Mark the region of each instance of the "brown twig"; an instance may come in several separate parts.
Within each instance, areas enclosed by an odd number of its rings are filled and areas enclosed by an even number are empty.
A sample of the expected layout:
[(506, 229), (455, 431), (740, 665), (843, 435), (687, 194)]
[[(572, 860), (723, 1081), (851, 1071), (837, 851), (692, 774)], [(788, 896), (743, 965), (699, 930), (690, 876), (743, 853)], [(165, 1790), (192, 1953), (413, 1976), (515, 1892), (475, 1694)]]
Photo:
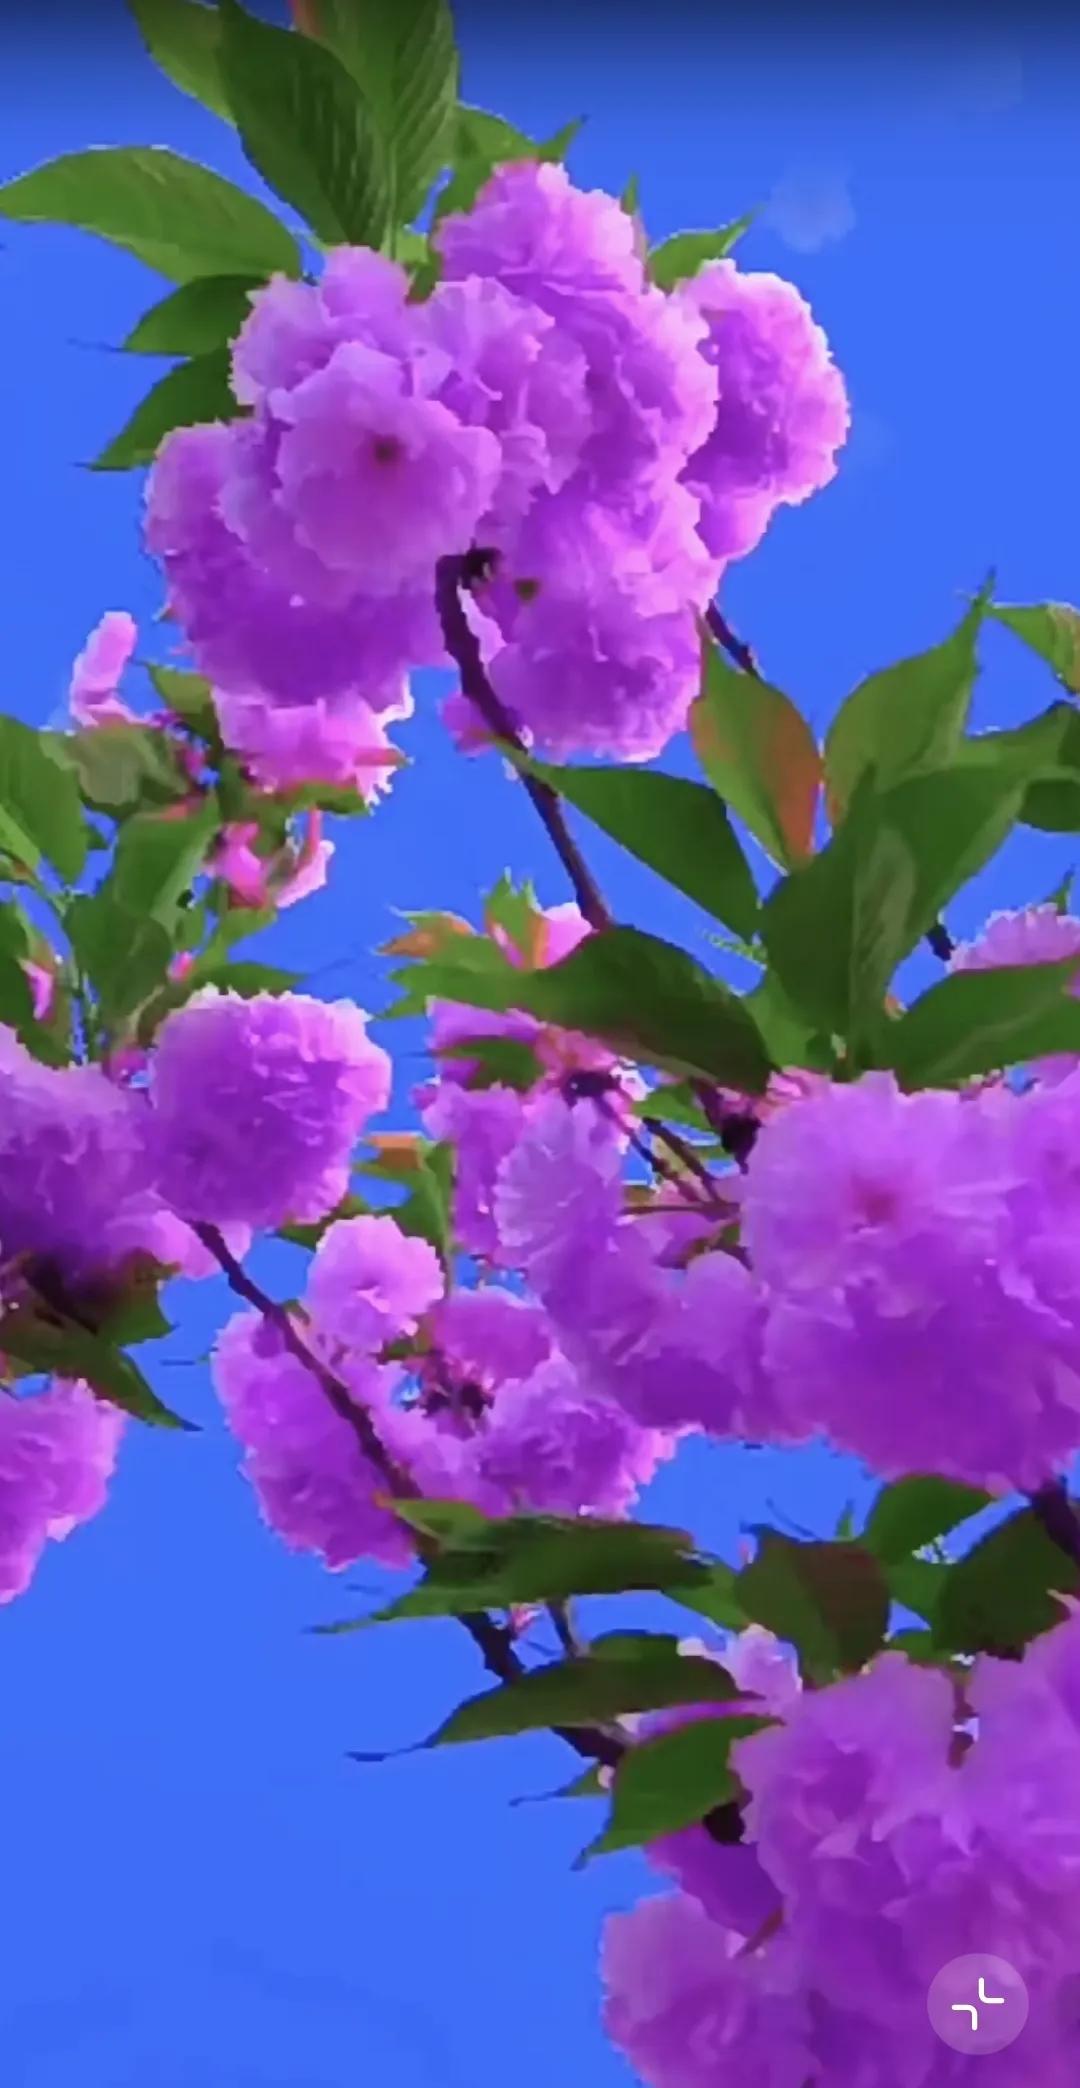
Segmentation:
[[(465, 614), (461, 594), (469, 585), (470, 561), (458, 556), (441, 558), (436, 567), (436, 604), (446, 648), (460, 672), (462, 690), (496, 737), (524, 753), (523, 743), (511, 717), (487, 677), (477, 639)], [(610, 929), (615, 923), (581, 853), (571, 835), (556, 791), (523, 771), (521, 780), (567, 873), (581, 913), (594, 930)]]
[(752, 649), (734, 633), (714, 601), (705, 611), (705, 620), (711, 633), (721, 647), (744, 672), (756, 678), (761, 678), (759, 667)]

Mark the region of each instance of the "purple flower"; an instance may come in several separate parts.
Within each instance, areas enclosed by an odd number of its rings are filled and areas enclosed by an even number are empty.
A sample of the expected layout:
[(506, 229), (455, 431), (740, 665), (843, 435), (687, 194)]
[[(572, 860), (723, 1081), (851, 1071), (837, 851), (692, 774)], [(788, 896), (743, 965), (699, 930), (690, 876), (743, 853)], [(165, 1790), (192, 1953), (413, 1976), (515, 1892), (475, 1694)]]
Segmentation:
[(794, 286), (771, 274), (741, 273), (733, 259), (713, 261), (678, 289), (675, 301), (708, 321), (708, 338), (702, 352), (718, 376), (718, 406), (713, 429), (686, 469), (685, 482), (702, 500), (701, 532), (711, 552), (720, 559), (739, 557), (756, 547), (778, 505), (800, 503), (835, 476), (835, 455), (847, 437), (850, 417), (844, 384), (824, 334)]
[(360, 1354), (373, 1353), (385, 1343), (414, 1332), (420, 1319), (443, 1294), (444, 1278), (438, 1255), (426, 1240), (405, 1235), (391, 1216), (360, 1216), (330, 1225), (313, 1257), (304, 1300), (323, 1338)]
[(99, 1066), (45, 1067), (30, 1055), (11, 1031), (0, 1026), (0, 1268), (51, 1284), (59, 1280), (67, 1295), (120, 1273), (139, 1254), (168, 1262), (183, 1261), (188, 1243), (182, 1229), (158, 1197), (148, 1142), (148, 1117), (144, 1098), (113, 1084)]
[(645, 280), (634, 221), (612, 197), (600, 191), (585, 192), (575, 188), (563, 166), (550, 162), (525, 161), (504, 165), (493, 174), (468, 212), (448, 215), (439, 226), (436, 240), (446, 278), (493, 276), (519, 295), (542, 304), (549, 293), (640, 291)]
[[(406, 1566), (413, 1553), (408, 1531), (376, 1498), (387, 1493), (387, 1479), (371, 1465), (349, 1423), (336, 1412), (314, 1374), (283, 1347), (279, 1336), (254, 1313), (233, 1317), (218, 1338), (213, 1361), (214, 1382), (232, 1431), (245, 1449), (244, 1469), (255, 1490), (265, 1520), (291, 1549), (317, 1552), (334, 1571), (365, 1557), (389, 1566)], [(392, 1434), (392, 1394), (399, 1372), (364, 1358), (336, 1366), (347, 1390), (365, 1410), (376, 1412), (383, 1441)]]
[(1080, 1080), (1019, 1097), (1005, 1089), (901, 1095), (889, 1075), (873, 1075), (784, 1109), (763, 1126), (750, 1161), (743, 1201), (743, 1241), (766, 1295), (765, 1365), (781, 1409), (796, 1432), (822, 1431), (885, 1476), (928, 1469), (1001, 1491), (1036, 1488), (1080, 1447), (1080, 1260), (1063, 1214), (1080, 1212), (1080, 1175), (1069, 1162), (1080, 1108)]
[(0, 1605), (26, 1592), (47, 1542), (66, 1538), (77, 1526), (95, 1516), (104, 1505), (125, 1421), (119, 1410), (96, 1399), (84, 1383), (54, 1380), (43, 1393), (21, 1397), (0, 1389)]
[(391, 1073), (389, 1056), (369, 1040), (363, 1014), (349, 1002), (327, 1004), (299, 994), (261, 995), (248, 999), (207, 987), (167, 1019), (159, 1032), (151, 1072), (155, 1143), (163, 1192), (182, 1217), (218, 1224), (233, 1222), (260, 1228), (324, 1216), (346, 1193), (352, 1149), (366, 1121), (388, 1105)]
[(324, 783), (355, 788), (369, 803), (386, 792), (403, 757), (391, 746), (387, 724), (412, 715), (413, 701), (407, 684), (402, 684), (398, 698), (378, 712), (362, 701), (331, 705), (320, 699), (307, 704), (273, 705), (261, 697), (242, 697), (217, 689), (215, 699), (223, 738), (258, 785), (270, 792), (287, 791), (308, 783)]

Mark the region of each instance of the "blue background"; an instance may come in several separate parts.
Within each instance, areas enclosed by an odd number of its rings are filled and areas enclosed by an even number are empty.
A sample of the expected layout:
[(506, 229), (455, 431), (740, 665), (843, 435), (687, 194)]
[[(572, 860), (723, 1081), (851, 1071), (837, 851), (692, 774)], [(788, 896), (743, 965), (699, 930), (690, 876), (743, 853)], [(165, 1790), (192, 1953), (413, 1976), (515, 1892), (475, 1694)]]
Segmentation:
[[(634, 1856), (569, 1871), (595, 1823), (591, 1804), (510, 1807), (572, 1773), (557, 1742), (536, 1739), (357, 1768), (344, 1750), (410, 1743), (481, 1682), (470, 1647), (448, 1624), (321, 1642), (304, 1627), (363, 1606), (378, 1577), (337, 1580), (285, 1554), (260, 1524), (211, 1400), (203, 1358), (227, 1301), (207, 1285), (192, 1296), (157, 1383), (204, 1431), (184, 1440), (131, 1431), (107, 1514), (46, 1557), (29, 1595), (0, 1614), (0, 1787), (5, 1792), (0, 1915), (0, 2079), (24, 2088), (503, 2088), (627, 2082), (599, 2027), (595, 1945), (603, 1910), (630, 1903), (651, 1881)], [(590, 119), (571, 161), (579, 181), (619, 190), (636, 169), (652, 237), (765, 207), (740, 259), (794, 277), (826, 326), (853, 393), (854, 431), (837, 484), (802, 512), (784, 515), (724, 592), (727, 613), (819, 726), (862, 673), (941, 638), (992, 564), (1005, 600), (1075, 597), (1080, 430), (1075, 410), (1080, 182), (1072, 45), (1029, 12), (1020, 25), (816, 22), (811, 34), (757, 6), (743, 29), (699, 9), (479, 8), (459, 9), (467, 97), (542, 135), (575, 113)], [(80, 470), (124, 421), (155, 369), (114, 349), (161, 287), (131, 259), (73, 233), (7, 226), (0, 242), (6, 499), (4, 703), (38, 722), (60, 722), (71, 660), (105, 608), (130, 607), (148, 633), (160, 584), (138, 543), (139, 480)], [(493, 763), (455, 759), (425, 702), (403, 739), (415, 762), (373, 824), (340, 831), (332, 889), (282, 921), (265, 953), (372, 1008), (386, 997), (372, 949), (394, 930), (391, 906), (471, 909), (505, 866), (535, 877), (546, 902), (566, 896), (526, 804)], [(232, 135), (155, 73), (119, 0), (5, 16), (4, 176), (88, 143), (164, 143), (250, 181)], [(697, 1448), (657, 1483), (646, 1506), (734, 1556), (741, 1527), (773, 1514), (824, 1533), (868, 1483), (839, 1459)], [(1070, 862), (1069, 843), (1024, 835), (954, 911), (953, 930), (970, 930), (990, 905), (1045, 897)], [(589, 847), (617, 909), (707, 955), (704, 917), (664, 896), (611, 847)], [(979, 722), (1014, 720), (1051, 699), (1052, 687), (1004, 633), (989, 634)], [(419, 1068), (402, 1059), (401, 1107)]]

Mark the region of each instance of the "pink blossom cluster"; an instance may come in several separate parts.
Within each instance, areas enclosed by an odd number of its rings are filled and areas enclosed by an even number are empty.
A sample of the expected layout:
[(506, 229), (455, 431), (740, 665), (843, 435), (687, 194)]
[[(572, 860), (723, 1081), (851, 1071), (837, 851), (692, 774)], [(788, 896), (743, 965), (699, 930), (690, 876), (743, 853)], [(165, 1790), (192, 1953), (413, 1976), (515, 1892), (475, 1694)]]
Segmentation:
[(447, 216), (435, 231), (442, 278), (427, 299), (411, 302), (406, 271), (367, 249), (335, 249), (315, 285), (277, 279), (259, 295), (234, 348), (233, 387), (245, 419), (176, 431), (162, 447), (148, 489), (147, 542), (164, 566), (170, 607), (215, 689), (225, 735), (257, 769), (278, 775), (287, 749), (300, 746), (354, 768), (378, 755), (387, 723), (405, 713), (409, 670), (445, 663), (434, 590), (437, 561), (482, 552), (472, 608), (492, 685), (520, 732), (556, 755), (583, 748), (648, 759), (681, 727), (698, 684), (698, 619), (729, 559), (753, 548), (779, 504), (801, 500), (832, 477), (849, 420), (843, 382), (803, 301), (790, 285), (719, 261), (668, 295), (648, 282), (633, 221), (609, 195), (577, 190), (559, 165), (529, 162), (499, 168), (467, 213)]
[[(234, 1317), (217, 1342), (214, 1380), (267, 1521), (291, 1547), (318, 1552), (332, 1569), (366, 1557), (397, 1566), (411, 1557), (410, 1534), (381, 1501), (400, 1488), (469, 1502), (494, 1516), (520, 1512), (622, 1514), (673, 1446), (671, 1438), (636, 1426), (619, 1406), (589, 1393), (561, 1355), (540, 1308), (505, 1289), (447, 1291), (439, 1259), (426, 1241), (405, 1235), (390, 1215), (340, 1219), (327, 1229), (313, 1259), (297, 1322), (314, 1355), (330, 1370), (374, 1430), (389, 1463), (375, 1460), (371, 1446), (277, 1329), (254, 1312)], [(405, 1342), (413, 1352), (388, 1360), (385, 1350)]]
[[(731, 2079), (750, 2088), (795, 2088), (835, 2081), (847, 2088), (952, 2088), (968, 2078), (969, 2060), (941, 2043), (927, 2014), (927, 1992), (941, 1967), (967, 1952), (1002, 1957), (1021, 1974), (1032, 2002), (1027, 2026), (1015, 2044), (988, 2062), (1002, 2088), (1068, 2088), (1080, 2057), (1075, 1941), (1080, 1919), (1080, 1615), (1073, 1615), (1010, 1662), (982, 1656), (962, 1675), (919, 1666), (887, 1653), (858, 1675), (819, 1691), (799, 1693), (778, 1664), (741, 1678), (760, 1693), (772, 1724), (732, 1747), (732, 1764), (748, 1796), (745, 1843), (728, 1848), (697, 1828), (652, 1852), (683, 1888), (608, 1921), (604, 1955), (607, 2027), (648, 2088), (715, 2088)], [(739, 1669), (739, 1646), (724, 1661)]]

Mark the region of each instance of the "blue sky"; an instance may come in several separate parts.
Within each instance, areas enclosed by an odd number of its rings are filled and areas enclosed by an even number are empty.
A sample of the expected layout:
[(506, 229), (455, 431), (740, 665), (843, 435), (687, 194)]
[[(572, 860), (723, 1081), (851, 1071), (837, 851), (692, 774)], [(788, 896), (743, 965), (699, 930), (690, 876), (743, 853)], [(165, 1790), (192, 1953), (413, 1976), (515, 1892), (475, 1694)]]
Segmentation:
[[(648, 1877), (632, 1856), (571, 1875), (572, 1858), (593, 1829), (589, 1805), (510, 1806), (565, 1779), (568, 1761), (555, 1741), (513, 1742), (358, 1769), (344, 1750), (408, 1744), (481, 1682), (467, 1645), (441, 1624), (322, 1643), (304, 1629), (364, 1601), (277, 1546), (258, 1522), (199, 1363), (225, 1301), (204, 1288), (168, 1349), (162, 1391), (206, 1427), (186, 1440), (132, 1434), (107, 1514), (47, 1558), (28, 1597), (0, 1614), (6, 1709), (0, 1732), (0, 1778), (7, 1793), (0, 1947), (0, 2072), (17, 2088), (438, 2088), (549, 2088), (565, 2080), (612, 2088), (630, 2078), (599, 2030), (594, 1950), (602, 1911), (635, 1898)], [(538, 133), (587, 113), (573, 165), (579, 180), (619, 190), (634, 169), (653, 237), (763, 208), (742, 262), (791, 275), (810, 297), (851, 384), (855, 429), (837, 484), (802, 513), (785, 515), (725, 591), (726, 611), (819, 726), (862, 673), (941, 638), (991, 565), (1005, 599), (1076, 598), (1080, 426), (1074, 408), (1080, 153), (1064, 34), (1047, 26), (815, 26), (812, 37), (758, 6), (740, 31), (701, 10), (501, 9), (466, 0), (459, 12), (467, 97)], [(161, 288), (131, 260), (71, 233), (6, 227), (0, 245), (6, 413), (5, 702), (35, 722), (57, 718), (72, 657), (104, 609), (128, 607), (148, 626), (160, 591), (138, 542), (138, 481), (79, 470), (125, 419), (152, 370), (110, 351)], [(278, 958), (372, 1008), (386, 996), (372, 949), (392, 931), (391, 905), (469, 908), (505, 866), (534, 876), (549, 903), (565, 895), (522, 798), (493, 764), (456, 761), (425, 704), (407, 739), (415, 764), (371, 825), (341, 832), (333, 887), (274, 931)], [(230, 137), (153, 71), (119, 0), (101, 0), (76, 23), (31, 15), (8, 35), (3, 175), (88, 143), (161, 142), (249, 179)], [(698, 1448), (655, 1486), (648, 1509), (731, 1551), (741, 1527), (778, 1513), (823, 1532), (865, 1482), (838, 1460)], [(1069, 842), (1024, 835), (952, 919), (962, 933), (992, 904), (1043, 897), (1072, 860)], [(705, 953), (703, 917), (663, 897), (610, 847), (589, 845), (618, 911)], [(982, 723), (1019, 719), (1054, 693), (1005, 634), (991, 634), (977, 712)]]

